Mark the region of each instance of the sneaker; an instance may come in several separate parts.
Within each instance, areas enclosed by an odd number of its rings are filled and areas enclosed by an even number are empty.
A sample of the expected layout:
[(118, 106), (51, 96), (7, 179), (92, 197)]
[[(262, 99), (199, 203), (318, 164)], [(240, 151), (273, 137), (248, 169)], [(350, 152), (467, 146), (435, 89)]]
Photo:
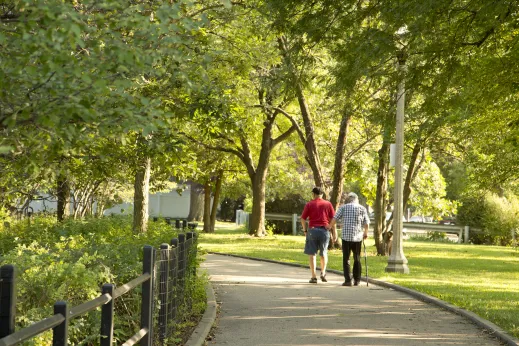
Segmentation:
[(312, 277), (309, 281), (309, 283), (315, 283), (313, 284), (317, 283), (317, 279), (315, 276), (313, 279)]
[(352, 282), (350, 281), (346, 281), (341, 285), (344, 286), (352, 286)]
[(360, 281), (354, 281), (354, 286), (359, 286)]
[(326, 275), (327, 274), (322, 275), (324, 274), (321, 274), (320, 278), (322, 282), (327, 282)]

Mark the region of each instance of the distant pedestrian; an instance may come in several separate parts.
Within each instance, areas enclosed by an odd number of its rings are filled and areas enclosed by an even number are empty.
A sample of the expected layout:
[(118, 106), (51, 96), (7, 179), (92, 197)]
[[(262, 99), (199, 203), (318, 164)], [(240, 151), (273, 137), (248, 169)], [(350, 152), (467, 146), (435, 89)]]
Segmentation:
[(350, 254), (353, 252), (354, 263), (353, 268), (353, 281), (355, 286), (359, 285), (362, 270), (361, 265), (361, 249), (362, 241), (368, 237), (369, 219), (367, 209), (358, 203), (358, 196), (352, 192), (347, 195), (346, 204), (339, 207), (333, 219), (328, 226), (329, 229), (333, 228), (339, 221), (342, 226), (342, 237), (343, 269), (345, 280), (342, 286), (352, 286), (351, 270), (350, 265)]
[[(316, 259), (315, 257), (318, 251), (320, 256), (321, 272), (320, 278), (323, 282), (327, 282), (326, 277), (326, 269), (328, 260), (327, 251), (330, 238), (330, 231), (332, 234), (332, 238), (335, 243), (337, 236), (334, 227), (328, 227), (334, 215), (334, 209), (331, 203), (322, 198), (323, 190), (319, 187), (314, 187), (312, 191), (313, 199), (305, 205), (301, 218), (302, 227), (306, 237), (304, 253), (309, 255), (309, 261), (311, 272), (311, 276), (310, 283), (317, 283), (316, 268)], [(307, 218), (309, 221), (307, 229)]]

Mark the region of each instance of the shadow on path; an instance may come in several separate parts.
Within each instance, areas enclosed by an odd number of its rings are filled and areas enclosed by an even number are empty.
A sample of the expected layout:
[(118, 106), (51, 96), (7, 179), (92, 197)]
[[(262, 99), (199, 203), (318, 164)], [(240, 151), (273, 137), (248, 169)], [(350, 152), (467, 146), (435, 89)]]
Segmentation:
[(415, 299), (403, 293), (376, 285), (352, 287), (342, 287), (343, 276), (332, 273), (327, 274), (328, 283), (308, 284), (309, 269), (233, 257), (209, 254), (201, 267), (208, 272), (220, 306), (220, 313), (214, 337), (208, 345), (235, 345), (242, 346), (277, 345), (503, 345), (497, 339), (465, 318), (427, 303)]

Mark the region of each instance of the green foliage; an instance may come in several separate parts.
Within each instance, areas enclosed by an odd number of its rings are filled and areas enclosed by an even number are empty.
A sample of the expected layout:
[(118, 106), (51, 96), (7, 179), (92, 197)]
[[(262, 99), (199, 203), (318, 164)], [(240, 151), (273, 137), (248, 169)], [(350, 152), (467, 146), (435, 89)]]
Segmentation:
[(411, 185), (413, 191), (410, 198), (409, 204), (414, 210), (414, 214), (425, 215), (430, 215), (437, 219), (442, 215), (455, 213), (456, 207), (456, 203), (445, 198), (446, 184), (444, 179), (438, 167), (434, 162), (428, 160), (422, 163), (422, 166)]
[(73, 191), (87, 197), (95, 187), (93, 195), (101, 208), (118, 200), (110, 197), (126, 181), (130, 181), (136, 154), (132, 141), (135, 133), (155, 138), (145, 154), (155, 154), (154, 181), (157, 185), (172, 175), (173, 166), (181, 173), (189, 164), (179, 165), (178, 152), (181, 146), (174, 133), (173, 119), (186, 113), (187, 95), (194, 87), (189, 80), (203, 73), (201, 61), (193, 61), (200, 53), (192, 47), (205, 41), (199, 34), (206, 21), (205, 17), (194, 14), (195, 4), (191, 1), (139, 3), (123, 0), (100, 3), (96, 1), (66, 2), (52, 0), (23, 1), (6, 1), (0, 5), (0, 107), (0, 173), (3, 179), (0, 183), (0, 205), (13, 206), (39, 191), (54, 191), (56, 174), (69, 177)]
[[(309, 200), (309, 197), (305, 198), (299, 194), (290, 194), (283, 197), (279, 197), (272, 200), (266, 202), (266, 207), (265, 205), (266, 212), (291, 214), (296, 213), (300, 214)], [(310, 191), (308, 194), (311, 197)]]
[[(266, 212), (286, 214), (296, 214), (300, 215), (303, 211), (305, 204), (309, 201), (302, 196), (298, 194), (291, 194), (284, 197), (279, 197), (269, 201), (265, 202), (265, 208)], [(268, 220), (267, 223), (267, 229), (271, 231), (273, 235), (274, 234), (292, 234), (292, 221)], [(298, 228), (299, 226), (299, 218), (298, 220)]]
[(513, 195), (502, 197), (488, 193), (477, 198), (468, 198), (464, 200), (462, 205), (459, 209), (457, 218), (460, 224), (468, 225), (476, 229), (474, 232), (470, 232), (470, 241), (476, 244), (511, 245), (512, 239), (511, 231), (519, 227), (518, 214), (519, 216), (519, 199)]
[(431, 241), (442, 242), (448, 241), (448, 238), (446, 233), (442, 232), (428, 232), (427, 235), (427, 239)]
[(461, 202), (456, 219), (457, 219), (458, 223), (472, 227), (477, 228), (481, 227), (483, 223), (482, 218), (485, 207), (485, 199), (483, 195), (480, 196), (464, 198)]
[[(65, 299), (71, 306), (75, 306), (99, 296), (102, 283), (113, 283), (118, 287), (142, 274), (142, 247), (147, 244), (157, 246), (162, 243), (167, 243), (178, 235), (163, 221), (150, 223), (148, 233), (133, 235), (131, 217), (107, 217), (107, 218), (78, 221), (69, 220), (59, 224), (49, 218), (36, 218), (29, 227), (26, 222), (15, 222), (10, 229), (3, 229), (0, 233), (1, 264), (14, 264), (17, 272), (17, 330), (52, 315), (52, 306), (55, 301)], [(115, 337), (118, 343), (134, 334), (138, 328), (140, 317), (140, 288), (136, 288), (116, 301), (115, 326)], [(69, 332), (71, 344), (77, 345), (90, 344), (99, 338), (99, 311), (94, 311), (71, 321)], [(179, 321), (193, 319), (193, 313), (200, 313), (203, 306), (198, 279), (192, 275), (187, 278), (186, 304), (191, 304), (192, 308), (181, 307), (182, 311), (179, 315)], [(50, 344), (48, 332), (32, 339), (30, 345), (46, 345)], [(198, 259), (191, 255), (189, 265), (198, 266)]]
[(218, 217), (220, 220), (227, 221), (235, 221), (236, 214), (236, 210), (243, 207), (243, 202), (244, 198), (239, 198), (235, 200), (228, 197), (227, 197), (222, 200), (220, 207), (218, 211)]

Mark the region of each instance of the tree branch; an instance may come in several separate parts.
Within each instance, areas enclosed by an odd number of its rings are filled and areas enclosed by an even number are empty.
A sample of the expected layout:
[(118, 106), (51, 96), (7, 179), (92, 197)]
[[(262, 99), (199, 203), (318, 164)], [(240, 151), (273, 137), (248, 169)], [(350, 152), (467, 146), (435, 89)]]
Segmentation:
[(276, 138), (272, 140), (272, 147), (274, 147), (287, 138), (296, 130), (296, 126), (294, 125), (292, 125), (287, 131)]
[(237, 149), (229, 148), (221, 146), (213, 146), (198, 140), (193, 137), (188, 135), (184, 133), (180, 133), (183, 135), (187, 138), (196, 143), (202, 146), (207, 149), (223, 152), (226, 152), (231, 153), (235, 155), (243, 161), (245, 160), (245, 156), (244, 153)]
[[(196, 16), (202, 13), (212, 9), (215, 9), (224, 7), (224, 5), (223, 4), (220, 4), (216, 5), (211, 5), (200, 9), (192, 13), (187, 15), (186, 17), (191, 18)], [(231, 1), (231, 5), (235, 5), (245, 7), (243, 8), (247, 8), (247, 6), (245, 3), (241, 2)]]
[(303, 144), (305, 143), (306, 139), (303, 132), (300, 127), (299, 125), (293, 117), (285, 111), (283, 109), (276, 107), (275, 109), (282, 114), (288, 119), (289, 119), (297, 132), (300, 139)]
[(348, 160), (365, 146), (378, 136), (378, 134), (377, 134), (368, 138), (356, 148), (351, 151), (346, 155), (345, 159)]

